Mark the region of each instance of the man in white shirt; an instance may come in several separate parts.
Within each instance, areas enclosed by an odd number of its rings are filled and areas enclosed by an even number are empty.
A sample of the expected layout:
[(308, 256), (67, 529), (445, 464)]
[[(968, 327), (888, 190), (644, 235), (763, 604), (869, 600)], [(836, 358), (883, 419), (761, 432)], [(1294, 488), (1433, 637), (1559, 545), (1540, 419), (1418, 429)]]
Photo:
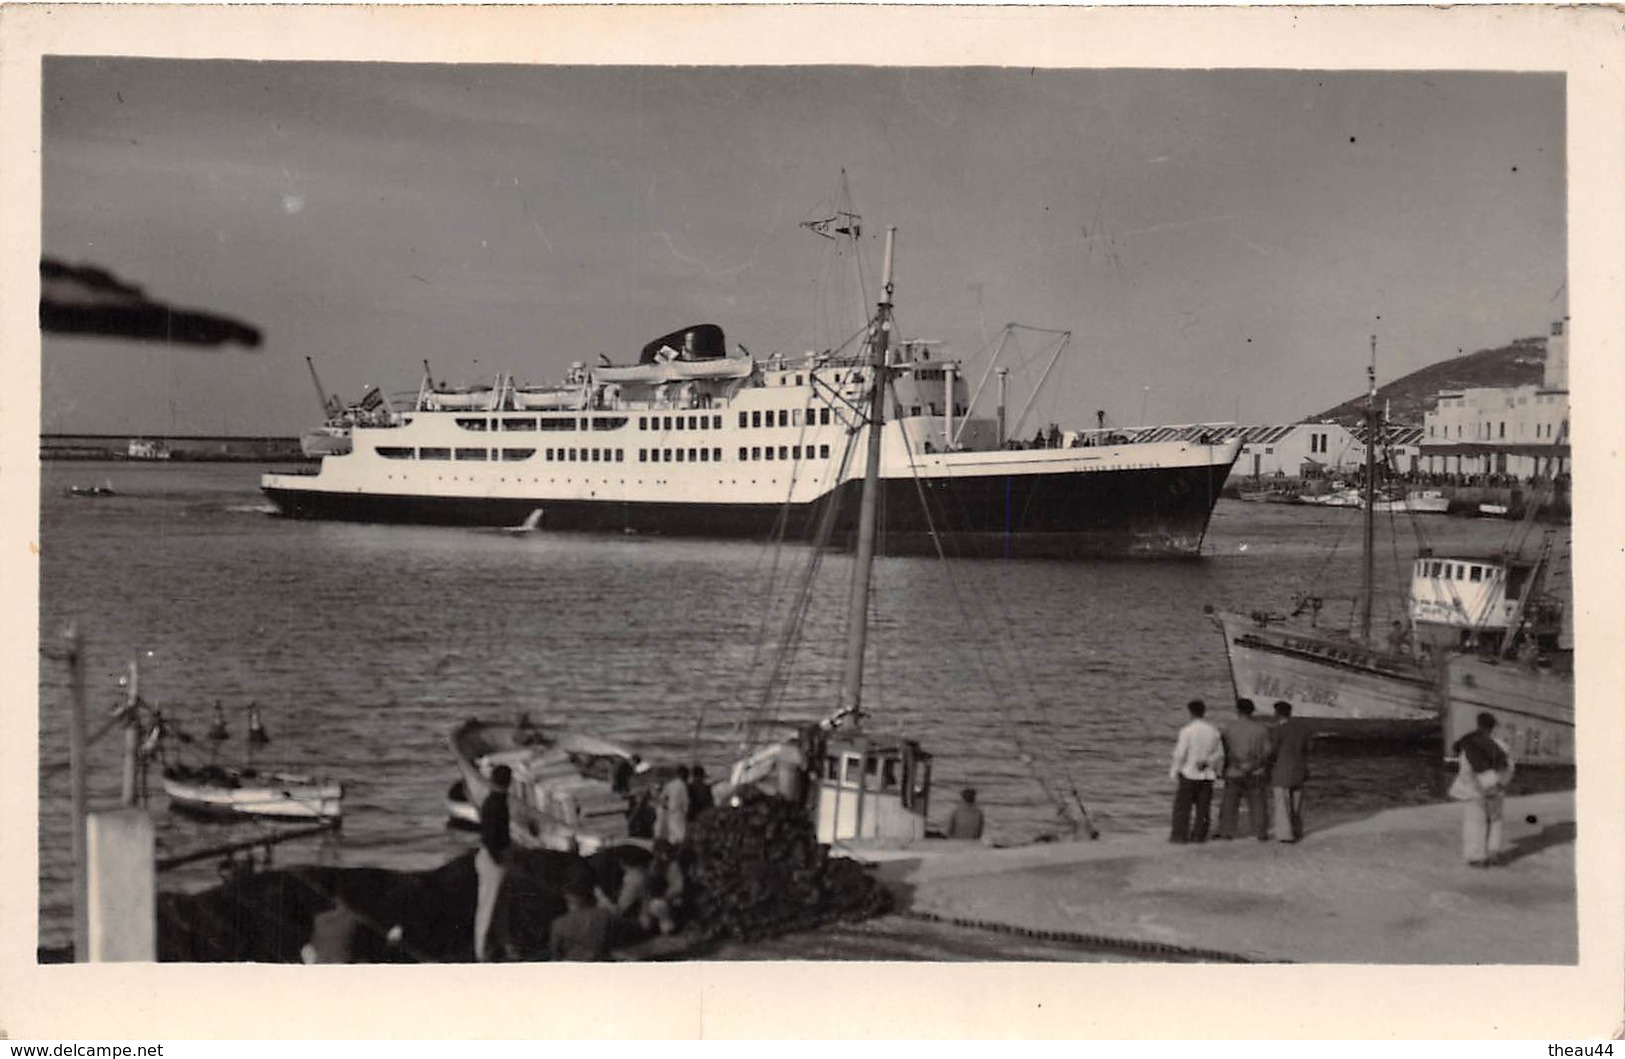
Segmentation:
[(1223, 741), (1219, 730), (1204, 719), (1205, 705), (1202, 700), (1192, 700), (1187, 707), (1192, 719), (1180, 730), (1173, 754), (1170, 776), (1178, 784), (1174, 802), (1170, 842), (1206, 842), (1208, 836), (1213, 786), (1223, 767), (1224, 757)]

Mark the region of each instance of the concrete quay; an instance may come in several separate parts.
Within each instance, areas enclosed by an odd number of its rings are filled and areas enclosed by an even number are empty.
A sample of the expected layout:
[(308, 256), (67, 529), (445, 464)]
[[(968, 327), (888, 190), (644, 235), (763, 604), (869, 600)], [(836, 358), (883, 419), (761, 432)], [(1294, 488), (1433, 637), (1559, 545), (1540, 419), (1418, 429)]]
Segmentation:
[(1147, 959), (1193, 957), (1268, 962), (1419, 964), (1572, 964), (1578, 960), (1574, 794), (1564, 791), (1509, 799), (1506, 806), (1507, 863), (1490, 869), (1469, 867), (1460, 857), (1462, 808), (1453, 803), (1390, 810), (1364, 819), (1317, 823), (1311, 790), (1304, 840), (1292, 844), (1246, 838), (1183, 846), (1145, 835), (1009, 849), (970, 846), (880, 861), (878, 872), (906, 914), (963, 925), (1144, 953)]

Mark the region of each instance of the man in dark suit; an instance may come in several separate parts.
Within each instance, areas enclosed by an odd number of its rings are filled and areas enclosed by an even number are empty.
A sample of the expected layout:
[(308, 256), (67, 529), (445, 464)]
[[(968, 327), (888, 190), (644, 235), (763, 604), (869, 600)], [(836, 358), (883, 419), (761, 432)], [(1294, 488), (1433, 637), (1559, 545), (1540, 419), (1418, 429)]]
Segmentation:
[(1277, 840), (1288, 843), (1299, 841), (1303, 835), (1302, 811), (1304, 787), (1308, 777), (1308, 748), (1313, 732), (1302, 720), (1293, 720), (1291, 703), (1279, 701), (1273, 704), (1277, 722), (1274, 728), (1274, 761), (1270, 776), (1274, 806), (1274, 824)]
[(1237, 837), (1241, 804), (1246, 803), (1251, 828), (1259, 840), (1268, 839), (1269, 821), (1266, 805), (1273, 734), (1269, 726), (1254, 717), (1255, 705), (1251, 699), (1238, 698), (1235, 705), (1237, 718), (1223, 730), (1225, 750), (1224, 788), (1216, 838), (1229, 839)]

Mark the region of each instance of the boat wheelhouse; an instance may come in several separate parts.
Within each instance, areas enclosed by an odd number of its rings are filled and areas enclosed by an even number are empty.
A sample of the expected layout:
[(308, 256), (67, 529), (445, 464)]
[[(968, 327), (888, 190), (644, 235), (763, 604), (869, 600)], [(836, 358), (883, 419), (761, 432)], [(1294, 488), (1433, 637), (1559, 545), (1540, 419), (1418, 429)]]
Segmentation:
[(1458, 557), (1425, 555), (1414, 560), (1410, 591), (1410, 620), (1418, 636), (1432, 645), (1455, 647), (1471, 636), (1490, 647), (1498, 644), (1518, 618), (1524, 595), (1537, 571), (1538, 563), (1511, 557)]

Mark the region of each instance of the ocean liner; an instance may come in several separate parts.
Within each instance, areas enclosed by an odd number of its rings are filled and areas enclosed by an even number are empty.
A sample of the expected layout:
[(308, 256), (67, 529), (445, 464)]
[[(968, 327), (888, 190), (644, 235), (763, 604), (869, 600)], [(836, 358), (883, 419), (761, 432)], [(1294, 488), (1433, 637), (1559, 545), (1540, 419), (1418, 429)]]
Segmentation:
[[(835, 351), (759, 360), (742, 350), (730, 356), (721, 327), (701, 323), (648, 342), (634, 364), (575, 367), (558, 387), (524, 387), (503, 376), (491, 387), (447, 389), (425, 379), (413, 404), (382, 422), (353, 425), (350, 451), (328, 453), (315, 473), (266, 473), (261, 488), (281, 513), (297, 518), (511, 527), (541, 509), (540, 529), (743, 538), (807, 535), (821, 527), (840, 545), (853, 539), (867, 453), (858, 443), (873, 372), (857, 353)], [(889, 355), (890, 405), (879, 457), (883, 552), (1019, 558), (1197, 557), (1216, 501), (1241, 444), (1192, 430), (1182, 440), (1137, 442), (1105, 431), (1050, 433), (1042, 442), (1021, 446), (1003, 438), (1003, 417), (973, 416), (962, 367), (919, 342), (901, 341)]]

